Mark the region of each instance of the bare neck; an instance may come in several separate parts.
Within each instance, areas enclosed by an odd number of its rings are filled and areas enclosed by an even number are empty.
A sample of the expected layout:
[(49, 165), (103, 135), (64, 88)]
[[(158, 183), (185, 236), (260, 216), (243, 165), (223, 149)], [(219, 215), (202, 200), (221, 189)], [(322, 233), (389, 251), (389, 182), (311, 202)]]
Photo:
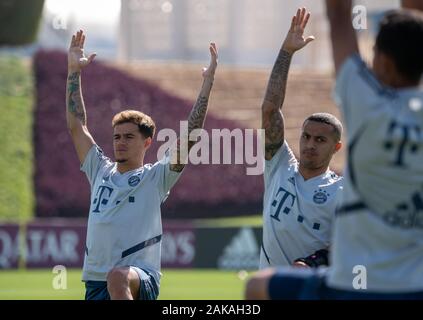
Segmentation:
[(117, 163), (117, 168), (118, 172), (122, 174), (127, 172), (130, 171), (137, 169), (143, 166), (143, 161), (142, 161), (138, 163), (128, 163), (130, 162)]
[(329, 168), (328, 164), (319, 168), (311, 169), (302, 167), (300, 163), (299, 170), (300, 174), (301, 174), (304, 179), (304, 180), (308, 180), (312, 178), (316, 177), (326, 172)]

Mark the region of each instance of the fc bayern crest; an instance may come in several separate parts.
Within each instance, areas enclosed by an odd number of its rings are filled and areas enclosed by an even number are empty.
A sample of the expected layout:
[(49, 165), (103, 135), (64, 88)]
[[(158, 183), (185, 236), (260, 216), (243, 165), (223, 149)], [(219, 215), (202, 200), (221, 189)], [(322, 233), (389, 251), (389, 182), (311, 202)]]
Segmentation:
[(313, 197), (313, 201), (318, 204), (322, 204), (326, 202), (328, 198), (328, 195), (326, 191), (321, 189), (317, 190), (316, 190), (314, 195)]
[(135, 175), (136, 176), (131, 176), (128, 180), (128, 182), (129, 186), (134, 187), (140, 183), (140, 179), (139, 176)]

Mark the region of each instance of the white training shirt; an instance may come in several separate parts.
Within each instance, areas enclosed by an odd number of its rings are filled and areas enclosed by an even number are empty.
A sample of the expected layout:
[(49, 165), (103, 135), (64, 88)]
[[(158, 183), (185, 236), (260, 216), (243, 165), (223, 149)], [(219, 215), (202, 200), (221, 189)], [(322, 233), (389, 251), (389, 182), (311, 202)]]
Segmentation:
[(270, 161), (265, 161), (264, 181), (265, 187), (263, 217), (263, 243), (260, 256), (260, 269), (272, 266), (282, 266), (291, 265), (296, 259), (308, 256), (318, 250), (327, 248), (330, 243), (332, 221), (335, 215), (336, 208), (339, 202), (339, 196), (342, 190), (342, 183), (343, 179), (328, 169), (325, 173), (307, 180), (303, 178), (298, 169), (299, 164), (286, 141)]
[(349, 155), (346, 168), (342, 206), (336, 216), (332, 243), (331, 258), (332, 265), (327, 280), (329, 286), (339, 289), (352, 290), (365, 286), (368, 292), (407, 292), (423, 290), (423, 91), (416, 89), (392, 90), (382, 86), (357, 54), (345, 61), (336, 81), (335, 98), (342, 112), (347, 131)]
[(168, 157), (152, 165), (147, 164), (137, 169), (122, 174), (117, 171), (117, 164), (106, 157), (98, 146), (94, 145), (89, 151), (80, 170), (86, 173), (91, 186), (91, 200), (88, 223), (85, 255), (82, 280), (106, 281), (107, 274), (112, 268), (122, 266), (134, 266), (151, 271), (158, 284), (160, 279), (161, 248), (162, 226), (160, 205), (168, 197), (169, 191), (179, 178), (180, 173), (169, 170)]

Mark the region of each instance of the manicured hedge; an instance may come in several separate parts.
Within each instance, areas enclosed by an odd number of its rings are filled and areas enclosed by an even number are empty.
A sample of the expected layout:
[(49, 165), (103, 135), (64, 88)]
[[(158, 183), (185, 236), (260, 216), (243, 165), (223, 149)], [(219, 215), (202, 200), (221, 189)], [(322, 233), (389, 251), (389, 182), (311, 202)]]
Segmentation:
[[(60, 216), (86, 216), (88, 212), (89, 198), (89, 185), (84, 175), (79, 168), (79, 164), (74, 148), (67, 130), (65, 116), (66, 54), (55, 51), (40, 51), (35, 55), (34, 62), (37, 91), (34, 132), (36, 161), (35, 166), (36, 214), (43, 217)], [(103, 149), (108, 156), (113, 157), (111, 120), (114, 114), (124, 109), (133, 108), (140, 110), (152, 116), (156, 123), (158, 129), (171, 128), (179, 133), (179, 120), (186, 120), (194, 102), (180, 99), (165, 92), (156, 86), (142, 80), (134, 78), (101, 63), (95, 62), (84, 70), (82, 78), (83, 91), (88, 117), (88, 127), (95, 140)], [(168, 218), (209, 217), (257, 214), (261, 213), (263, 188), (262, 176), (247, 176), (245, 165), (189, 165), (185, 169), (184, 174), (172, 191), (162, 210), (164, 216)], [(212, 128), (227, 128), (231, 130), (240, 126), (231, 121), (217, 119), (209, 114), (205, 126), (210, 134)], [(146, 163), (156, 161), (157, 150), (162, 142), (155, 141), (147, 154)], [(199, 74), (199, 88), (202, 82)]]

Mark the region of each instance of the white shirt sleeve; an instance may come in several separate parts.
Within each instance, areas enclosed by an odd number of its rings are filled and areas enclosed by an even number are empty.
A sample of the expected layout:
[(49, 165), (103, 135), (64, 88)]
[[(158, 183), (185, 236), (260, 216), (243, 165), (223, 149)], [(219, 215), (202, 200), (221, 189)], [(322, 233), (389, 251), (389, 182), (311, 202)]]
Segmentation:
[(81, 169), (86, 175), (88, 179), (91, 186), (92, 186), (98, 173), (100, 169), (106, 166), (111, 163), (110, 159), (104, 155), (100, 147), (94, 144), (90, 149), (86, 156), (82, 165), (81, 164)]
[(265, 184), (267, 186), (272, 177), (281, 166), (286, 168), (296, 163), (297, 161), (294, 154), (285, 139), (283, 144), (272, 158), (271, 160), (265, 160), (264, 178)]
[(175, 185), (181, 175), (183, 171), (179, 172), (174, 171), (170, 170), (170, 159), (169, 152), (167, 152), (162, 159), (154, 164), (154, 170), (156, 170), (155, 174), (155, 178), (158, 188), (162, 202), (164, 202), (168, 196), (171, 188)]
[(346, 126), (349, 140), (351, 140), (367, 118), (367, 116), (381, 108), (384, 104), (383, 102), (392, 95), (392, 91), (382, 85), (376, 78), (372, 71), (366, 65), (359, 55), (355, 54), (348, 58), (341, 68), (336, 80), (336, 84), (334, 92), (334, 99), (341, 111), (343, 116), (343, 121)]

